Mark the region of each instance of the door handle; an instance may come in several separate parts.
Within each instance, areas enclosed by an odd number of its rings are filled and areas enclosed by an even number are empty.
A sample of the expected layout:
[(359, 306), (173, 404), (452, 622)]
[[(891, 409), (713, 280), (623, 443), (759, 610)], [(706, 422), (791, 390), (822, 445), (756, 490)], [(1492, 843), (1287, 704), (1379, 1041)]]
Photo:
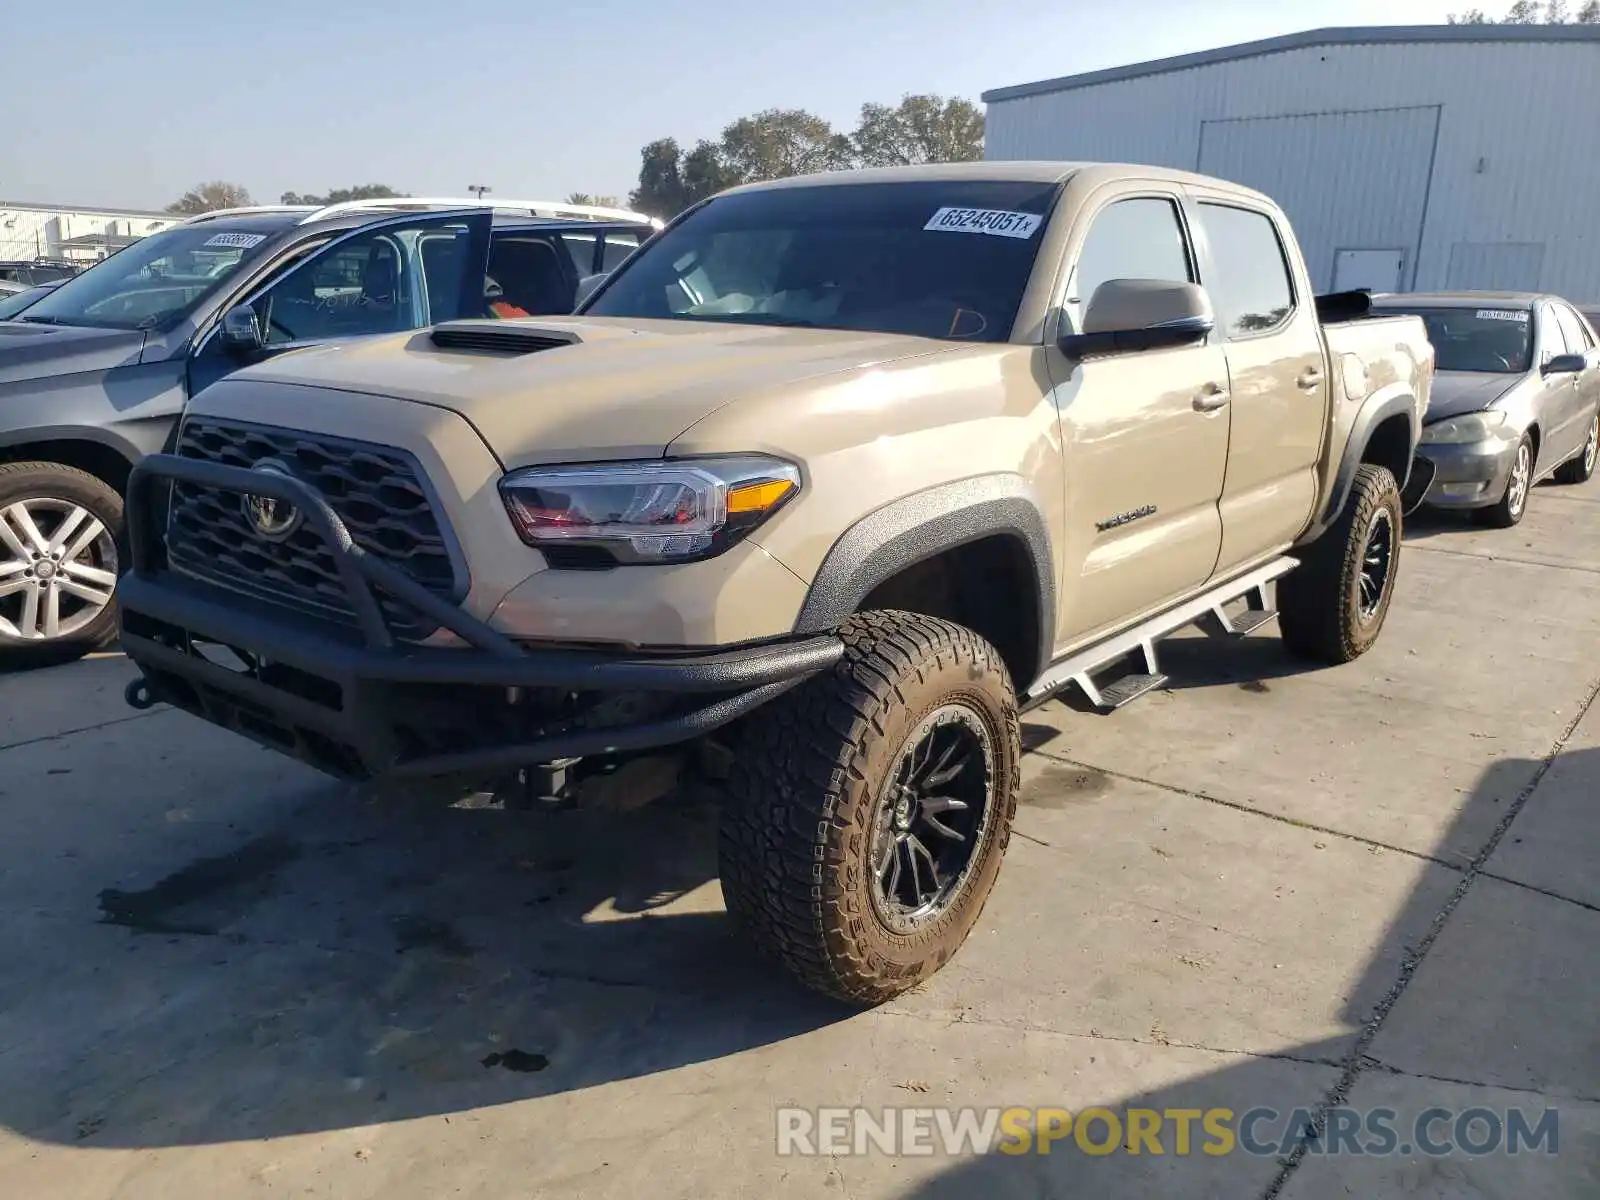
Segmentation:
[(1220, 386), (1214, 383), (1206, 384), (1193, 399), (1193, 406), (1196, 411), (1209, 412), (1220, 409), (1229, 402), (1229, 397), (1226, 391)]
[(1296, 382), (1300, 389), (1307, 392), (1315, 390), (1322, 380), (1322, 373), (1318, 368), (1312, 367), (1301, 373)]

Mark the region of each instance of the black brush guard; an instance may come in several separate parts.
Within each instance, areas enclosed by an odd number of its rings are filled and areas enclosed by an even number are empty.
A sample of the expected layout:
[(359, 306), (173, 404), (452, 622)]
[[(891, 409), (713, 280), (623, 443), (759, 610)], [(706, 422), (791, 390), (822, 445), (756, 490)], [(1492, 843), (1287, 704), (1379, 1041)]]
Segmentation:
[[(748, 713), (838, 661), (844, 645), (831, 634), (704, 653), (663, 655), (531, 647), (520, 644), (423, 588), (401, 571), (359, 546), (327, 499), (299, 479), (162, 453), (145, 458), (130, 475), (126, 510), (132, 566), (119, 582), (122, 648), (145, 674), (128, 687), (127, 698), (136, 708), (169, 703), (338, 776), (356, 779), (495, 774), (562, 760), (645, 750), (692, 740)], [(351, 630), (182, 575), (168, 566), (162, 529), (172, 483), (184, 483), (293, 504), (330, 549), (359, 627)], [(567, 730), (532, 740), (421, 754), (408, 752), (394, 695), (406, 685), (471, 686), (580, 693), (698, 695), (710, 702), (670, 717), (633, 724)], [(467, 643), (468, 649), (399, 643), (385, 622), (374, 589), (426, 615)], [(241, 658), (242, 671), (202, 655), (196, 644), (227, 647)]]

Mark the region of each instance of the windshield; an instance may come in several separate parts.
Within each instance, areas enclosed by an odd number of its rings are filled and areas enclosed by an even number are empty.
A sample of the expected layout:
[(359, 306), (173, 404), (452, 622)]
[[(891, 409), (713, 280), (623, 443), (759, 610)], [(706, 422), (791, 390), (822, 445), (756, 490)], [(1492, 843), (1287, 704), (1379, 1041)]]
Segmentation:
[(220, 231), (208, 224), (159, 232), (132, 244), (88, 270), (64, 282), (31, 305), (16, 319), (27, 322), (123, 329), (151, 329), (174, 323), (192, 311), (203, 299), (259, 252), (272, 234), (256, 232)]
[(1030, 275), (1057, 184), (969, 180), (807, 186), (741, 193), (715, 199), (651, 241), (581, 310), (588, 315), (643, 319), (668, 318), (874, 331), (983, 342), (1007, 340)]
[(1528, 371), (1532, 358), (1532, 328), (1530, 310), (1514, 308), (1472, 308), (1466, 307), (1395, 309), (1386, 307), (1381, 311), (1419, 315), (1424, 320), (1429, 338), (1436, 350), (1436, 370), (1510, 374)]

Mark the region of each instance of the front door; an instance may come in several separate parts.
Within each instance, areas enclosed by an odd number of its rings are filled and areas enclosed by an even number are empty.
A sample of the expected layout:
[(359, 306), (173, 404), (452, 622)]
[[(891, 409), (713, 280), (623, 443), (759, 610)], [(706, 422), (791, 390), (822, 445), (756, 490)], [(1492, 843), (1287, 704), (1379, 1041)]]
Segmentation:
[(1216, 307), (1218, 326), (1225, 336), (1232, 412), (1226, 479), (1221, 498), (1222, 546), (1216, 573), (1223, 575), (1291, 545), (1310, 521), (1318, 493), (1317, 468), (1326, 427), (1329, 390), (1319, 323), (1307, 280), (1291, 269), (1289, 255), (1273, 214), (1229, 200), (1200, 199), (1196, 208), (1208, 249), (1202, 260), (1203, 281)]
[[(1210, 344), (1069, 360), (1052, 346), (1046, 351), (1061, 420), (1066, 471), (1059, 653), (1202, 585), (1211, 573), (1222, 541), (1218, 502), (1222, 488), (1229, 433), (1226, 368), (1222, 347)], [(1096, 287), (1110, 278), (1196, 281), (1195, 259), (1177, 194), (1126, 189), (1107, 198), (1069, 239), (1070, 270), (1062, 317), (1078, 329)]]
[[(1585, 369), (1566, 377), (1553, 376), (1547, 381), (1559, 390), (1562, 383), (1567, 383), (1567, 398), (1571, 413), (1565, 457), (1580, 452), (1587, 443), (1589, 430), (1597, 407), (1600, 403), (1600, 356), (1589, 330), (1576, 312), (1558, 303), (1553, 305), (1557, 321), (1562, 332), (1566, 353), (1583, 356), (1586, 363)], [(1547, 459), (1545, 465), (1554, 465), (1554, 459)]]
[(485, 283), (491, 215), (486, 213), (412, 214), (361, 227), (287, 263), (268, 283), (225, 307), (244, 304), (253, 309), (264, 341), (260, 351), (241, 357), (223, 346), (215, 324), (199, 336), (188, 370), (190, 396), (239, 367), (294, 349), (347, 338), (405, 331), (460, 317), (486, 315)]

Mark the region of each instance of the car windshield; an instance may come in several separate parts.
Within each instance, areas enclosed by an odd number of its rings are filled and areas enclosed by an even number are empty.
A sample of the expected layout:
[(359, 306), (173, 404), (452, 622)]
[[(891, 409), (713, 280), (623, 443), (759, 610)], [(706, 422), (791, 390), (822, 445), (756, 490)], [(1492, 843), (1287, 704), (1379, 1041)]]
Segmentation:
[(1530, 312), (1527, 308), (1465, 307), (1421, 308), (1385, 308), (1383, 312), (1416, 314), (1424, 320), (1429, 338), (1436, 351), (1436, 370), (1509, 374), (1528, 371), (1532, 357), (1532, 329)]
[(123, 329), (150, 329), (172, 324), (188, 314), (208, 295), (257, 254), (272, 235), (261, 232), (223, 231), (208, 223), (159, 232), (134, 243), (86, 271), (65, 281), (31, 305), (16, 319), (27, 322)]
[(643, 319), (664, 318), (861, 330), (983, 342), (1002, 342), (1009, 337), (1057, 188), (1053, 183), (966, 180), (805, 186), (739, 193), (715, 199), (648, 243), (582, 310), (588, 315)]

